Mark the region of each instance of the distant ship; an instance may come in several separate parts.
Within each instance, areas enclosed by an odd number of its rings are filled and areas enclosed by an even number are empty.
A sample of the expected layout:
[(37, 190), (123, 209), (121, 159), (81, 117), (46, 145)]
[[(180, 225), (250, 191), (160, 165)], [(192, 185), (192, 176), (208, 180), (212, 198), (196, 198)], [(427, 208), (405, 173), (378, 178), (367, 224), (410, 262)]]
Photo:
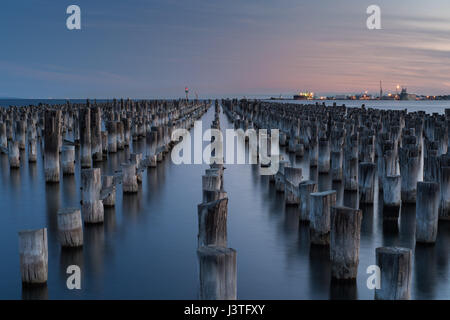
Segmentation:
[(296, 95), (294, 95), (293, 98), (295, 100), (314, 100), (315, 97), (313, 92), (303, 92)]
[(407, 93), (407, 88), (402, 88), (400, 95), (400, 100), (407, 100), (411, 101), (412, 100), (416, 100), (417, 97), (416, 94), (411, 94)]

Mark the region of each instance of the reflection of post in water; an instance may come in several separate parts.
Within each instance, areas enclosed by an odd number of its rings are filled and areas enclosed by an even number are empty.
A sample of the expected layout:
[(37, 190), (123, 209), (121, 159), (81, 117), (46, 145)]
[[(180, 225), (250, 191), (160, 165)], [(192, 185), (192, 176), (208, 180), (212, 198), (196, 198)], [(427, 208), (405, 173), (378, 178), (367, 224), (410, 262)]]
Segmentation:
[(357, 287), (356, 281), (339, 281), (335, 279), (332, 279), (330, 285), (330, 294), (329, 298), (332, 300), (357, 300), (358, 298)]
[(426, 244), (422, 243), (417, 243), (415, 247), (414, 256), (414, 269), (415, 287), (418, 292), (423, 292), (427, 293), (427, 296), (421, 298), (428, 299), (434, 299), (436, 284), (438, 276), (437, 264), (438, 266), (436, 247), (435, 245)]
[(200, 273), (200, 285), (199, 300), (234, 300), (237, 298), (236, 277), (236, 252), (234, 249), (215, 246), (208, 246), (204, 247), (200, 247), (197, 252), (199, 261)]
[(309, 247), (309, 275), (310, 287), (312, 291), (312, 298), (318, 298), (322, 297), (323, 293), (330, 289), (329, 288), (331, 279), (330, 252), (328, 246), (320, 246), (314, 245)]
[(78, 192), (76, 185), (76, 180), (74, 175), (66, 176), (68, 175), (64, 176), (63, 177), (63, 183), (62, 187), (63, 195), (62, 193), (63, 201), (64, 205), (68, 205), (73, 206), (77, 205), (77, 201), (79, 205), (79, 201)]
[(22, 286), (22, 300), (48, 300), (48, 289), (47, 284), (43, 284), (41, 285), (26, 285)]
[[(57, 227), (57, 213), (60, 207), (60, 185), (55, 183), (45, 183), (45, 190), (47, 222), (50, 231), (55, 231), (56, 233)], [(50, 236), (51, 238), (54, 232), (50, 232)]]
[(95, 273), (99, 273), (103, 271), (103, 258), (105, 241), (104, 230), (104, 224), (84, 224), (84, 242), (87, 244), (84, 249), (88, 256), (89, 268), (93, 270)]

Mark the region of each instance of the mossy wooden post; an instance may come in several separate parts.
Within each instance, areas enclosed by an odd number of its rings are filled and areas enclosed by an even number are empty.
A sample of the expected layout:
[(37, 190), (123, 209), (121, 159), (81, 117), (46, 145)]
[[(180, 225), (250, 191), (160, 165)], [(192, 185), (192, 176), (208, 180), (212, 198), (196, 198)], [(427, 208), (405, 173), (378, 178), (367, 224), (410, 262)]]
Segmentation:
[(101, 184), (101, 168), (95, 168), (93, 169), (83, 169), (81, 172), (82, 198), (82, 208), (81, 210), (84, 222), (85, 223), (103, 223), (104, 219), (104, 209), (102, 201), (100, 198)]
[(217, 246), (204, 246), (199, 248), (197, 252), (199, 261), (200, 281), (199, 300), (237, 300), (237, 284), (236, 252), (234, 249)]
[(46, 182), (59, 182), (60, 178), (59, 148), (59, 140), (61, 121), (60, 123), (61, 115), (60, 117), (61, 111), (59, 110), (51, 110), (47, 109), (45, 112), (45, 122), (44, 137), (45, 141), (44, 148), (44, 164), (45, 178)]
[(401, 200), (401, 178), (400, 174), (395, 176), (385, 176), (383, 180), (383, 220), (398, 220), (400, 213), (402, 201)]
[(410, 299), (412, 268), (412, 253), (411, 249), (394, 247), (380, 247), (376, 249), (376, 265), (380, 268), (381, 276), (380, 289), (375, 289), (375, 300), (408, 300)]
[(83, 245), (83, 234), (81, 213), (79, 209), (73, 208), (66, 208), (58, 211), (57, 224), (58, 222), (58, 239), (62, 247), (78, 247)]
[(228, 198), (224, 197), (215, 201), (199, 204), (198, 207), (198, 247), (213, 245), (224, 247), (227, 247), (227, 214)]
[(311, 193), (310, 196), (310, 231), (310, 238), (311, 244), (318, 245), (329, 245), (330, 237), (330, 217), (331, 207), (336, 205), (336, 191), (330, 189), (330, 191)]
[(136, 171), (136, 165), (131, 163), (125, 163), (120, 167), (122, 167), (122, 171), (123, 177), (122, 184), (123, 192), (124, 194), (129, 193), (137, 193), (138, 191), (138, 183)]
[(288, 205), (299, 205), (299, 191), (298, 187), (302, 179), (302, 168), (284, 167), (285, 183), (285, 203)]
[(300, 221), (302, 221), (309, 222), (310, 208), (310, 194), (312, 193), (316, 193), (318, 190), (318, 185), (315, 181), (307, 180), (309, 181), (304, 181), (299, 183), (299, 197)]
[(416, 219), (416, 242), (425, 243), (434, 243), (436, 240), (438, 228), (439, 210), (439, 185), (434, 182), (418, 182), (417, 185)]
[(108, 152), (111, 153), (116, 153), (117, 151), (117, 123), (113, 121), (109, 121), (107, 124), (108, 140)]
[(375, 164), (368, 162), (363, 162), (359, 164), (359, 182), (360, 202), (366, 204), (372, 204), (374, 201), (374, 194), (375, 172)]
[(92, 164), (91, 145), (91, 125), (90, 127), (91, 119), (90, 107), (80, 108), (80, 123), (79, 121), (80, 136), (81, 152), (80, 150), (81, 168), (91, 168)]
[(62, 149), (61, 156), (61, 160), (63, 175), (73, 175), (75, 172), (75, 147), (73, 146), (63, 146)]
[(92, 121), (91, 124), (91, 132), (92, 140), (91, 138), (92, 153), (92, 157), (93, 161), (98, 162), (103, 161), (102, 135), (102, 131), (101, 130), (102, 126), (101, 111), (100, 107), (96, 107), (91, 110)]
[(10, 141), (8, 145), (8, 155), (10, 168), (15, 169), (21, 168), (20, 167), (20, 157), (19, 142), (17, 141)]
[(46, 284), (48, 277), (48, 253), (47, 228), (42, 228), (44, 229), (19, 231), (19, 244), (20, 266), (22, 283), (26, 285), (35, 284)]
[(331, 222), (330, 245), (330, 255), (332, 275), (333, 278), (339, 280), (356, 280), (359, 262), (360, 236), (362, 217), (362, 211), (356, 209), (344, 207), (331, 207)]
[(116, 198), (116, 188), (114, 184), (114, 176), (110, 175), (105, 175), (107, 176), (102, 176), (102, 190), (107, 190), (108, 195), (103, 199), (103, 203), (104, 207), (113, 207), (115, 206)]
[(440, 195), (439, 216), (439, 220), (450, 220), (450, 166), (442, 166), (440, 172), (439, 178), (440, 184), (439, 182), (440, 190)]

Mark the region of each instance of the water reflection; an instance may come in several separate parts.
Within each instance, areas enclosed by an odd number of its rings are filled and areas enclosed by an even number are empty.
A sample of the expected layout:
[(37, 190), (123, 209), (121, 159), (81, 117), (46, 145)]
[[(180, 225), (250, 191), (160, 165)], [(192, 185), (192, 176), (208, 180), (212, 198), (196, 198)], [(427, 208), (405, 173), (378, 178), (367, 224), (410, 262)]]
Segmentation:
[(310, 245), (309, 264), (309, 286), (311, 293), (311, 299), (324, 299), (324, 292), (329, 292), (329, 288), (331, 280), (331, 272), (330, 257), (329, 246), (324, 246)]
[(94, 274), (102, 274), (104, 270), (104, 251), (105, 241), (104, 224), (84, 224), (84, 251), (86, 255), (86, 267)]
[(22, 300), (48, 300), (48, 289), (47, 284), (43, 284), (45, 285), (40, 285), (22, 286)]
[(358, 295), (357, 286), (356, 280), (348, 281), (339, 281), (335, 279), (332, 279), (330, 285), (330, 292), (329, 290), (330, 297), (328, 297), (332, 300), (354, 300), (358, 299)]

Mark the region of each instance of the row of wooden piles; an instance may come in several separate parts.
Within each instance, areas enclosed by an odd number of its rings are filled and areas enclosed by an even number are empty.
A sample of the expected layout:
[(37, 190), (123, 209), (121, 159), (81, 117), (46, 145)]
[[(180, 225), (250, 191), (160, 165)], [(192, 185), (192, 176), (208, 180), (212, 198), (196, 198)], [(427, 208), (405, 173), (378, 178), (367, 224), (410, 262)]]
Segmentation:
[[(269, 178), (278, 192), (284, 192), (286, 204), (298, 206), (300, 219), (309, 224), (311, 245), (329, 245), (333, 279), (346, 281), (356, 279), (359, 260), (359, 248), (362, 214), (358, 203), (373, 204), (376, 182), (382, 194), (383, 220), (398, 223), (402, 203), (416, 203), (416, 242), (432, 244), (436, 241), (439, 220), (450, 220), (450, 164), (449, 133), (450, 109), (446, 109), (444, 115), (421, 112), (409, 113), (405, 110), (384, 110), (360, 108), (348, 108), (344, 106), (304, 105), (242, 100), (223, 100), (224, 111), (235, 124), (235, 128), (248, 129), (278, 129), (280, 138), (279, 144), (298, 158), (307, 157), (311, 168), (315, 168), (318, 173), (331, 175), (332, 181), (342, 184), (345, 192), (356, 195), (357, 200), (353, 208), (336, 206), (336, 190), (318, 191), (317, 176), (304, 181), (301, 168), (295, 168), (286, 160), (279, 160), (279, 172)], [(376, 248), (377, 265), (381, 268), (382, 287), (375, 294), (376, 299), (409, 299), (410, 293), (412, 250), (405, 248)]]
[[(172, 131), (179, 128), (190, 129), (194, 124), (209, 108), (211, 101), (139, 101), (125, 100), (91, 104), (89, 100), (84, 104), (46, 105), (19, 107), (12, 107), (0, 110), (0, 131), (1, 151), (9, 155), (11, 170), (20, 170), (20, 150), (25, 150), (28, 143), (28, 161), (33, 162), (37, 161), (37, 145), (41, 144), (46, 183), (59, 183), (62, 175), (75, 175), (75, 148), (79, 148), (81, 172), (81, 208), (63, 208), (57, 212), (58, 238), (62, 247), (83, 247), (83, 224), (104, 223), (104, 207), (115, 207), (116, 185), (121, 182), (124, 194), (138, 192), (142, 179), (142, 172), (147, 168), (153, 168), (164, 159), (175, 142), (171, 138)], [(19, 231), (20, 266), (23, 285), (46, 284), (48, 277), (48, 255), (47, 228), (35, 230)], [(145, 141), (145, 153), (131, 153), (128, 162), (121, 164), (121, 169), (116, 171), (114, 175), (102, 175), (101, 168), (94, 168), (95, 163), (108, 161), (108, 155), (130, 147), (133, 141)]]
[[(206, 169), (205, 173), (202, 177), (202, 202), (198, 206), (198, 251), (200, 288), (199, 295), (199, 300), (235, 300), (237, 297), (236, 276), (236, 250), (227, 247), (227, 227), (228, 205), (228, 197), (224, 187), (224, 172), (223, 159), (217, 159), (213, 151), (211, 155), (211, 161), (210, 168)], [(217, 100), (215, 102), (215, 117), (210, 128), (220, 130), (220, 107)]]

